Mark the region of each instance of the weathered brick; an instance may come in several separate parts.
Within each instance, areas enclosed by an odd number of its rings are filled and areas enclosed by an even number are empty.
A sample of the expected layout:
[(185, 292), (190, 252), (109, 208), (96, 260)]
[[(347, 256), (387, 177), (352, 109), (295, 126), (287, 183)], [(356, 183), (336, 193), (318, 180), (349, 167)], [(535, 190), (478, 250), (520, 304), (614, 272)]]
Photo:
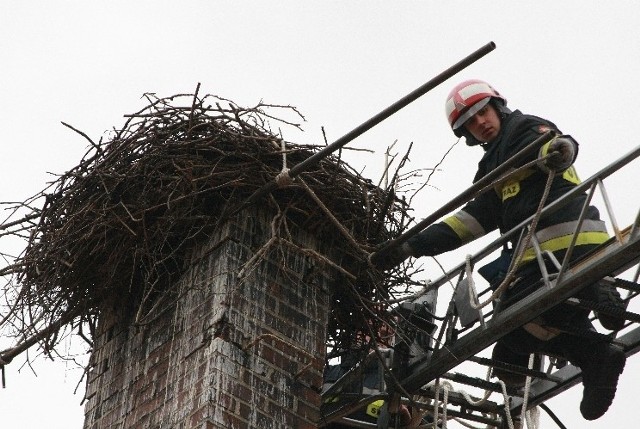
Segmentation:
[[(243, 281), (238, 281), (237, 274), (271, 236), (271, 215), (251, 210), (226, 223), (202, 248), (193, 250), (193, 264), (174, 287), (179, 300), (175, 306), (157, 317), (149, 326), (135, 327), (107, 312), (100, 324), (92, 360), (96, 364), (89, 375), (87, 392), (93, 392), (85, 407), (85, 429), (171, 427), (177, 429), (233, 429), (314, 428), (319, 418), (320, 394), (329, 300), (328, 291), (333, 273), (319, 272), (311, 259), (289, 248), (268, 252), (265, 259), (246, 272)], [(304, 246), (325, 249), (327, 237), (320, 240), (300, 230), (292, 232)]]
[(224, 412), (223, 416), (223, 420), (222, 424), (214, 427), (217, 429), (248, 429), (252, 428), (248, 421), (234, 414)]

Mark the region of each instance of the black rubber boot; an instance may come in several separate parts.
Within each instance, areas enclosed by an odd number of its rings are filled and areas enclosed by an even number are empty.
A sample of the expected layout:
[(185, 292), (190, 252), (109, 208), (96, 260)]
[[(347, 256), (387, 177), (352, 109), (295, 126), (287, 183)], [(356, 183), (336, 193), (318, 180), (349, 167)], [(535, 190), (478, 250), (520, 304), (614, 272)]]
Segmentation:
[(608, 410), (614, 399), (620, 374), (623, 372), (626, 360), (625, 352), (619, 347), (602, 341), (596, 342), (569, 335), (561, 335), (546, 343), (546, 349), (553, 354), (564, 356), (573, 364), (580, 367), (582, 373), (583, 395), (580, 405), (581, 414), (587, 420), (594, 420), (599, 418)]
[(580, 365), (582, 372), (583, 385), (584, 387), (582, 400), (580, 404), (580, 410), (583, 417), (587, 420), (595, 420), (602, 416), (608, 409), (612, 403), (616, 392), (618, 380), (620, 375), (623, 371), (626, 361), (626, 357), (622, 349), (616, 346), (605, 343), (600, 343), (593, 345), (591, 354), (582, 357)]

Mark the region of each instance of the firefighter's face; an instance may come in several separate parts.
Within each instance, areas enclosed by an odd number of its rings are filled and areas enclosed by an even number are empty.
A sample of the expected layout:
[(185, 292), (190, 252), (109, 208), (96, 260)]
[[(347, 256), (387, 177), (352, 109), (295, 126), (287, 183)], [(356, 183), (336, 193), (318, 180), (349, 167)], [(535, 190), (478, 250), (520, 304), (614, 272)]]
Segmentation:
[(483, 143), (488, 142), (496, 138), (500, 130), (501, 124), (499, 115), (496, 109), (489, 103), (481, 109), (473, 116), (466, 121), (463, 125), (469, 133), (471, 133), (474, 138)]

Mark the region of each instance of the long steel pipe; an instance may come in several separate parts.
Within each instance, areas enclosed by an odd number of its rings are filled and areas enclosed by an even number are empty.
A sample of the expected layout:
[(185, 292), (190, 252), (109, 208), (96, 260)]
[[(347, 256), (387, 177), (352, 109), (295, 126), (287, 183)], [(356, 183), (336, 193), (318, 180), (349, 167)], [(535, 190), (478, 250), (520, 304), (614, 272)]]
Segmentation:
[[(288, 171), (289, 177), (293, 178), (311, 167), (322, 159), (339, 149), (365, 132), (389, 117), (462, 70), (475, 62), (496, 48), (495, 42), (490, 42), (485, 45), (441, 73), (366, 121), (324, 148), (293, 167)], [(278, 185), (275, 179), (255, 191), (236, 212), (276, 189)]]

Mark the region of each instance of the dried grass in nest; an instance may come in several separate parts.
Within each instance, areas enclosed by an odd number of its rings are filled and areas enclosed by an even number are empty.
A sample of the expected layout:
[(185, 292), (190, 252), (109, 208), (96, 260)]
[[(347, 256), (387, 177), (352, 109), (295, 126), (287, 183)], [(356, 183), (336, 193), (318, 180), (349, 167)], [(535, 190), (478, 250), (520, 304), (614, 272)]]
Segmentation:
[[(294, 121), (277, 118), (272, 112), (303, 119), (294, 107), (261, 104), (253, 108), (240, 108), (233, 102), (210, 95), (199, 98), (197, 89), (195, 94), (185, 94), (159, 99), (147, 94), (149, 105), (135, 114), (108, 141), (96, 143), (79, 131), (92, 145), (80, 163), (23, 206), (28, 207), (44, 198), (42, 210), (33, 210), (13, 225), (13, 231), (28, 231), (30, 235), (26, 249), (12, 269), (15, 275), (3, 293), (12, 310), (0, 323), (0, 327), (11, 325), (16, 338), (29, 338), (1, 355), (7, 360), (37, 343), (47, 352), (55, 350), (64, 332), (95, 325), (95, 319), (104, 306), (132, 303), (131, 310), (139, 312), (140, 306), (154, 307), (144, 297), (167, 298), (168, 287), (181, 273), (187, 251), (222, 221), (227, 213), (275, 177), (283, 168), (282, 140), (269, 129), (269, 122), (296, 127)], [(372, 247), (389, 239), (404, 225), (403, 206), (389, 194), (362, 177), (333, 154), (299, 176), (317, 198), (311, 198), (299, 183), (276, 191), (262, 202), (286, 211), (289, 221), (316, 233), (349, 234), (353, 241), (344, 240), (344, 252), (352, 257), (352, 276), (336, 291), (329, 333), (329, 343), (338, 348), (348, 347), (357, 333), (371, 328), (370, 319), (384, 314), (384, 306), (374, 305), (388, 293), (382, 277), (366, 265), (366, 256)], [(286, 162), (292, 166), (311, 156), (319, 148), (285, 142)], [(318, 206), (318, 201), (332, 214), (332, 218)], [(291, 199), (296, 194), (305, 194), (306, 198)]]

